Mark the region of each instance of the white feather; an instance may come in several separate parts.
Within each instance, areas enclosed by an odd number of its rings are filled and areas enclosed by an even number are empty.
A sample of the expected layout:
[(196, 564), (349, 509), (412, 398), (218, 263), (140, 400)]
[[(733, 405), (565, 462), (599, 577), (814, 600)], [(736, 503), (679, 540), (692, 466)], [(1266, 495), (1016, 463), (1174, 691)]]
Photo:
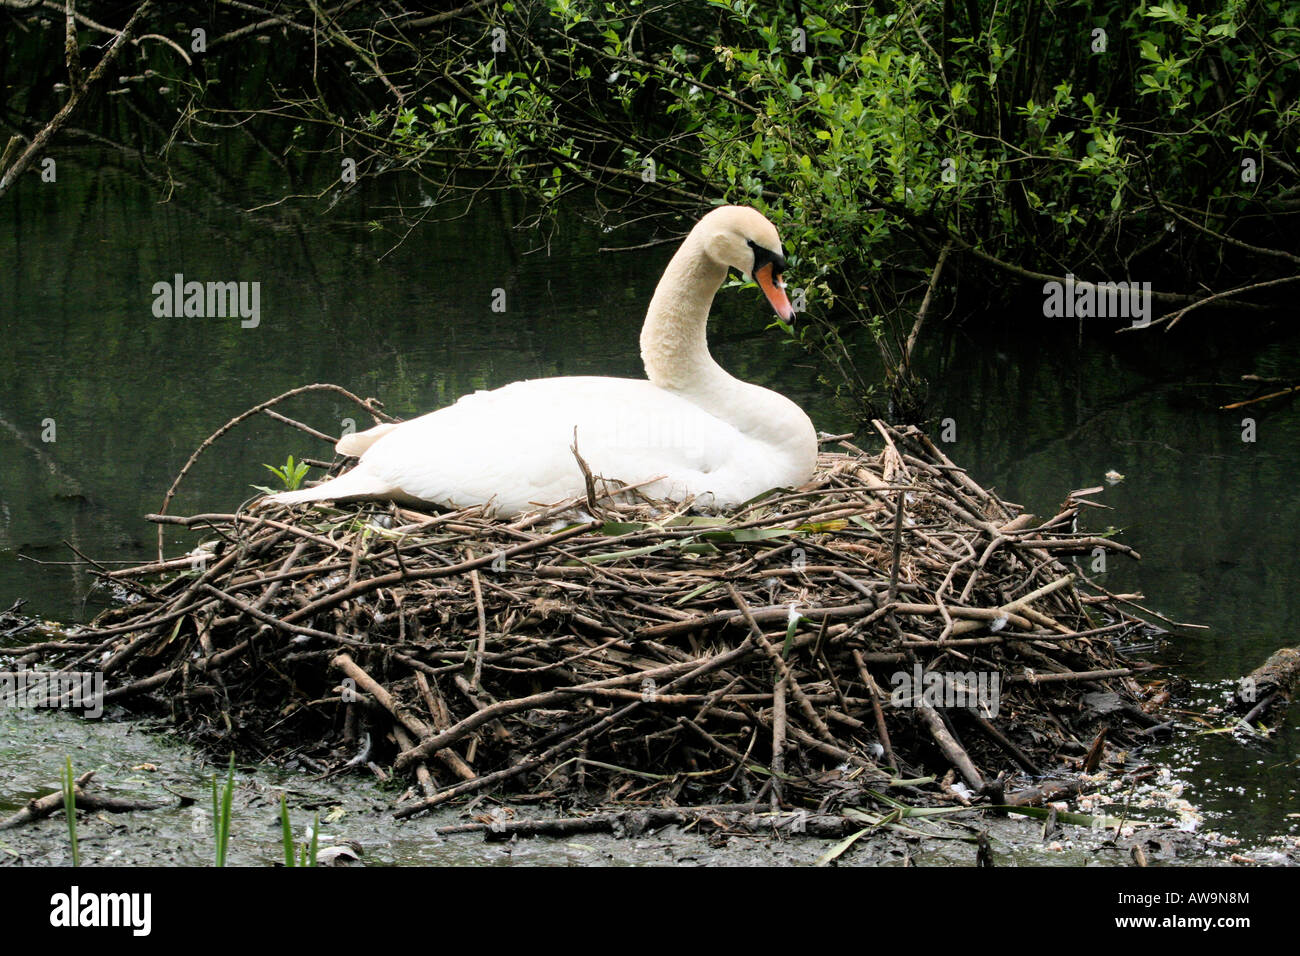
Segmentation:
[(451, 406), (397, 425), (384, 425), (343, 437), (336, 446), (341, 453), (361, 455), (356, 468), (317, 487), (270, 496), (268, 503), (287, 504), (358, 498), (383, 498), (458, 507), (487, 503), (500, 515), (511, 515), (585, 494), (585, 479), (572, 451), (573, 443), (595, 476), (634, 485), (656, 479), (642, 490), (650, 496), (678, 501), (694, 496), (703, 505), (731, 507), (773, 488), (800, 484), (811, 477), (816, 461), (816, 437), (811, 421), (794, 403), (775, 392), (737, 380), (721, 369), (709, 356), (704, 331), (711, 302), (730, 265), (752, 273), (755, 259), (750, 240), (779, 255), (777, 232), (759, 213), (740, 207), (722, 207), (706, 216), (682, 245), (657, 288), (640, 340), (649, 380), (574, 376), (524, 381), (465, 396)]

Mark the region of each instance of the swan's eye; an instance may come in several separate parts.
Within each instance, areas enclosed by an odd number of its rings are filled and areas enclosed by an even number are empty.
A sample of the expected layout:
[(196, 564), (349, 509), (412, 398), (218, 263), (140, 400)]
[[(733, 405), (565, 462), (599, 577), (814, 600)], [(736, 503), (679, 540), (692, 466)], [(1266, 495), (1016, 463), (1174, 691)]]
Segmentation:
[(786, 269), (786, 262), (783, 255), (771, 251), (751, 240), (746, 240), (754, 255), (754, 264), (751, 274), (751, 278), (757, 281), (757, 273), (763, 266), (771, 264), (774, 278), (779, 279)]

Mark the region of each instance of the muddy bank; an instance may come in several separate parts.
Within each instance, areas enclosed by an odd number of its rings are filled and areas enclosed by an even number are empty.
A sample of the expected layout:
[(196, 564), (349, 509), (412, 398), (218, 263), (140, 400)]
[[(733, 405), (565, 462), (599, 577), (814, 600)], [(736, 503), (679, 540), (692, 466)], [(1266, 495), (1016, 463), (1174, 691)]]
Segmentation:
[[(390, 812), (395, 793), (361, 774), (323, 780), (301, 771), (239, 766), (234, 804), (229, 865), (271, 866), (282, 861), (278, 815), (279, 793), (286, 793), (297, 838), (319, 812), (322, 847), (355, 843), (362, 865), (814, 865), (837, 841), (784, 834), (701, 833), (672, 826), (637, 835), (585, 834), (562, 838), (488, 840), (483, 833), (439, 837), (438, 829), (472, 823), (477, 815), (510, 819), (548, 812), (546, 808), (490, 802), (474, 807), (439, 810), (408, 821), (394, 822)], [(7, 772), (0, 794), (0, 817), (57, 788), (58, 769), (67, 753), (78, 769), (98, 769), (97, 782), (103, 792), (130, 799), (171, 801), (167, 809), (123, 815), (83, 814), (78, 824), (82, 865), (212, 865), (213, 841), (208, 799), (212, 775), (223, 769), (189, 747), (136, 721), (86, 721), (66, 714), (0, 709), (0, 752)], [(995, 865), (1132, 865), (1131, 846), (1141, 845), (1151, 865), (1229, 865), (1234, 853), (1272, 865), (1289, 859), (1274, 846), (1250, 847), (1179, 830), (1174, 780), (1149, 790), (1136, 804), (1121, 837), (1065, 824), (1044, 838), (1042, 822), (977, 814), (947, 824), (947, 835), (966, 839), (917, 838), (886, 826), (864, 836), (834, 861), (834, 865), (968, 866), (974, 864), (979, 845), (970, 838), (986, 832)], [(0, 832), (0, 866), (70, 864), (66, 823), (59, 815), (19, 829)], [(180, 796), (198, 798), (193, 806), (181, 807)]]

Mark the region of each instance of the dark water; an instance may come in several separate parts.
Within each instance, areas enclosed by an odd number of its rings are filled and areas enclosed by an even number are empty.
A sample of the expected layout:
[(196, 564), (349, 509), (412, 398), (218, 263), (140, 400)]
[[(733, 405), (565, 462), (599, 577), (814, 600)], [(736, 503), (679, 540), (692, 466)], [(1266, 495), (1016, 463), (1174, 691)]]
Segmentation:
[[(1113, 469), (1126, 478), (1095, 498), (1114, 510), (1088, 512), (1085, 527), (1099, 531), (1117, 526), (1143, 559), (1110, 558), (1098, 582), (1114, 592), (1142, 591), (1145, 605), (1172, 620), (1205, 626), (1177, 629), (1167, 644), (1140, 655), (1164, 664), (1188, 719), (1202, 726), (1202, 732), (1145, 756), (1168, 763), (1187, 784), (1184, 796), (1207, 812), (1207, 829), (1248, 835), (1296, 833), (1300, 785), (1300, 718), (1293, 712), (1280, 736), (1263, 746), (1246, 746), (1222, 731), (1226, 720), (1204, 710), (1221, 704), (1234, 685), (1278, 648), (1300, 645), (1297, 550), (1300, 539), (1300, 499), (1293, 479), (1300, 465), (1300, 407), (1294, 402), (1265, 402), (1233, 412), (1218, 407), (1244, 397), (1238, 382), (1245, 373), (1293, 380), (1300, 365), (1300, 344), (1294, 336), (1265, 339), (1256, 318), (1220, 315), (1210, 322), (1164, 334), (1100, 333), (1031, 320), (996, 322), (968, 335), (955, 333), (938, 365), (936, 413), (957, 421), (958, 439), (949, 454), (981, 480), (1042, 516), (1050, 516), (1069, 489), (1105, 485), (1105, 473)], [(1245, 419), (1254, 420), (1254, 442), (1243, 441)]]
[[(552, 234), (510, 228), (521, 212), (496, 195), (451, 222), (431, 221), (456, 210), (431, 207), (418, 187), (359, 189), (325, 211), (332, 199), (252, 208), (279, 197), (270, 175), (238, 183), (193, 172), (170, 193), (131, 158), (97, 148), (61, 151), (56, 184), (29, 175), (0, 205), (0, 610), (21, 595), (31, 612), (66, 620), (85, 619), (90, 578), (67, 561), (70, 545), (99, 558), (136, 561), (153, 553), (155, 529), (140, 517), (157, 509), (171, 480), (194, 448), (219, 425), (257, 402), (304, 383), (337, 382), (405, 417), (445, 404), (468, 391), (546, 374), (640, 375), (637, 339), (644, 308), (673, 246), (616, 254), (597, 249), (641, 241), (636, 231), (607, 236), (575, 207)], [(1232, 413), (1218, 410), (1244, 372), (1293, 378), (1300, 359), (1297, 338), (1238, 340), (1257, 319), (1219, 316), (1174, 332), (1122, 336), (1026, 314), (983, 321), (930, 337), (928, 361), (935, 419), (953, 418), (957, 435), (948, 453), (982, 482), (1047, 517), (1071, 489), (1100, 484), (1110, 468), (1127, 478), (1098, 497), (1114, 509), (1090, 515), (1090, 527), (1122, 526), (1141, 563), (1114, 558), (1099, 579), (1114, 591), (1142, 590), (1148, 606), (1173, 619), (1206, 625), (1147, 653), (1187, 682), (1183, 699), (1198, 712), (1278, 647), (1298, 644), (1295, 549), (1300, 535), (1300, 406), (1283, 400)], [(1172, 761), (1209, 828), (1251, 839), (1296, 831), (1298, 722), (1294, 715), (1280, 738), (1255, 748), (1218, 733), (1189, 737), (1153, 756)], [(851, 428), (807, 357), (769, 331), (767, 308), (754, 288), (722, 292), (711, 331), (715, 355), (733, 373), (791, 395), (829, 432)], [(226, 438), (192, 470), (172, 511), (229, 511), (270, 477), (261, 464), (328, 452), (328, 447), (269, 420), (254, 420)], [(192, 280), (260, 282), (260, 325), (243, 329), (239, 319), (156, 318), (152, 287), (179, 273)], [(334, 396), (315, 396), (283, 410), (330, 434), (357, 409)], [(390, 215), (398, 207), (431, 220), (405, 237)], [(1241, 441), (1244, 416), (1256, 420), (1257, 441)], [(491, 310), (497, 289), (505, 290), (506, 312)], [(185, 539), (168, 534), (173, 554)]]

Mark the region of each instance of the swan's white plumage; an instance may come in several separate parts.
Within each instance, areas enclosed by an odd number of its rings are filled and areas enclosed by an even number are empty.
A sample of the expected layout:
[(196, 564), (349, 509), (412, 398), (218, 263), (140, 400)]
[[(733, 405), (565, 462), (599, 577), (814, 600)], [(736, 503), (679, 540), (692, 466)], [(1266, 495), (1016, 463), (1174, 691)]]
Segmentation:
[(740, 207), (722, 207), (700, 221), (674, 257), (656, 291), (642, 334), (642, 352), (650, 380), (578, 376), (524, 381), (465, 396), (451, 406), (395, 426), (381, 426), (340, 439), (338, 451), (361, 456), (356, 468), (317, 487), (271, 496), (269, 503), (287, 504), (366, 497), (428, 502), (452, 508), (487, 503), (500, 515), (512, 515), (583, 494), (586, 482), (571, 450), (576, 435), (577, 448), (594, 475), (631, 484), (662, 478), (643, 490), (651, 496), (679, 500), (692, 496), (707, 504), (727, 508), (776, 487), (797, 485), (811, 478), (817, 456), (812, 422), (795, 404), (777, 393), (732, 378), (710, 358), (704, 334), (709, 306), (730, 265), (750, 273), (756, 268), (747, 240), (780, 254), (775, 229), (758, 212)]
[(376, 426), (363, 432), (348, 434), (339, 439), (335, 446), (337, 452), (342, 455), (359, 457), (374, 444), (377, 440), (398, 427), (398, 423), (384, 423)]

